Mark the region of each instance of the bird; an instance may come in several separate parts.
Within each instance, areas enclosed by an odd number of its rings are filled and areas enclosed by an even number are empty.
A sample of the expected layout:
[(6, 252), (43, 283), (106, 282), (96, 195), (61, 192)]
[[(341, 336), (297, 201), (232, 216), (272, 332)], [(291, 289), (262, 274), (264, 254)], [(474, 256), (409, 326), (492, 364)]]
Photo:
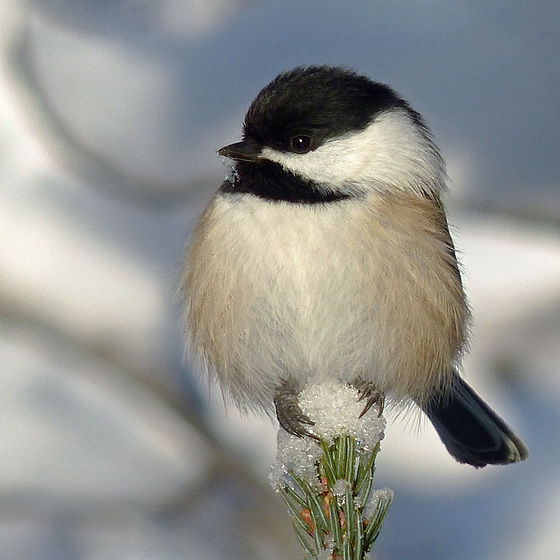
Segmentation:
[(423, 117), (393, 89), (343, 66), (302, 66), (281, 73), (259, 92), (244, 117), (242, 140), (219, 149), (218, 154), (233, 161), (231, 171), (203, 213), (188, 240), (182, 281), (188, 355), (241, 409), (276, 413), (280, 426), (294, 436), (315, 438), (313, 419), (304, 414), (298, 402), (299, 392), (311, 383), (334, 379), (355, 388), (360, 398), (366, 401), (363, 414), (375, 403), (381, 412), (386, 397), (397, 406), (417, 405), (431, 421), (447, 450), (457, 461), (479, 467), (520, 462), (528, 457), (527, 446), (458, 373), (468, 344), (470, 312), (442, 198), (448, 186), (444, 160)]

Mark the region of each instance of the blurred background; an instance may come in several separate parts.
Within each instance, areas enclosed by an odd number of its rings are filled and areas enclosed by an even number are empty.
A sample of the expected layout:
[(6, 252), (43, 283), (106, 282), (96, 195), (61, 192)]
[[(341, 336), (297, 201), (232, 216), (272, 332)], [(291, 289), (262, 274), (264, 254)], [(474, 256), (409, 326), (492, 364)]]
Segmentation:
[(285, 508), (266, 480), (275, 455), (276, 426), (268, 419), (240, 416), (184, 364), (180, 303), (176, 296), (185, 241), (197, 217), (229, 169), (215, 150), (239, 138), (243, 114), (258, 91), (279, 72), (301, 64), (342, 64), (391, 85), (427, 118), (449, 167), (450, 192), (446, 200), (474, 314), (472, 345), (464, 375), (525, 439), (532, 454), (526, 464), (477, 470), (453, 463), (430, 426), (392, 415), (378, 464), (376, 487), (392, 487), (396, 497), (373, 553), (376, 559), (556, 560), (560, 543), (560, 411), (560, 4), (555, 0), (526, 3), (411, 1), (302, 2), (298, 0), (3, 0), (0, 15), (0, 560), (301, 559)]

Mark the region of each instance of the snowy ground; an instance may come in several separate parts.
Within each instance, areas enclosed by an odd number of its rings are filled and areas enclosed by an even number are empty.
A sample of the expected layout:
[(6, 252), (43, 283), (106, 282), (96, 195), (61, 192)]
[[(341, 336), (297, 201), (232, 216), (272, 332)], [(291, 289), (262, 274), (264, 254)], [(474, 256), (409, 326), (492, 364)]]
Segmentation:
[(214, 150), (238, 138), (243, 112), (258, 90), (282, 69), (309, 63), (345, 64), (396, 87), (427, 119), (446, 158), (452, 183), (449, 208), (475, 318), (471, 353), (465, 363), (465, 376), (525, 438), (532, 456), (525, 464), (479, 471), (453, 463), (428, 424), (419, 429), (413, 419), (391, 418), (378, 462), (377, 486), (393, 488), (396, 497), (374, 552), (379, 559), (556, 560), (559, 548), (560, 450), (560, 155), (558, 96), (560, 89), (560, 9), (555, 1), (524, 4), (413, 2), (308, 3), (297, 1), (116, 0), (108, 3), (83, 0), (4, 1), (0, 9), (0, 508), (0, 560), (273, 559), (300, 557), (285, 510), (266, 480), (275, 452), (276, 428), (270, 421), (225, 411), (218, 394), (208, 392), (184, 364), (179, 310), (174, 298), (184, 242), (199, 212), (227, 170)]

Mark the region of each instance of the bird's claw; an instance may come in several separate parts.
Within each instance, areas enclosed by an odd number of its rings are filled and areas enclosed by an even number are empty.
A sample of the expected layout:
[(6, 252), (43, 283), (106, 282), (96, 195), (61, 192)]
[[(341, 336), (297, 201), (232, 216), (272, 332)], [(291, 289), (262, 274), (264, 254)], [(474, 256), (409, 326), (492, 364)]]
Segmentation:
[(306, 415), (303, 412), (298, 401), (298, 393), (284, 381), (275, 391), (274, 400), (277, 418), (281, 427), (290, 434), (299, 437), (308, 437), (320, 441), (319, 437), (313, 433), (312, 427), (315, 423)]
[(373, 405), (377, 405), (377, 416), (381, 418), (384, 408), (385, 400), (385, 396), (383, 392), (377, 389), (373, 383), (359, 379), (352, 384), (358, 391), (359, 395), (358, 401), (360, 402), (366, 400), (365, 406), (359, 416), (360, 419), (366, 414)]

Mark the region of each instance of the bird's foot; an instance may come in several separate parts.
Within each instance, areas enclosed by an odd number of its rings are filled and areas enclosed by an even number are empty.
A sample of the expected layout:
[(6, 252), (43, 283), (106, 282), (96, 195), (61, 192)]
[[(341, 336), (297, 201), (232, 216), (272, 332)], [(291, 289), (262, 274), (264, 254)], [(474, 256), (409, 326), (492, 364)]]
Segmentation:
[(308, 416), (304, 414), (299, 404), (297, 391), (290, 385), (288, 381), (283, 381), (281, 385), (276, 389), (273, 401), (276, 409), (276, 413), (280, 426), (287, 432), (298, 437), (309, 437), (318, 441), (321, 439), (313, 433), (312, 427), (314, 423)]
[(385, 399), (384, 393), (376, 388), (374, 384), (359, 378), (352, 383), (352, 386), (357, 389), (359, 396), (358, 401), (360, 402), (366, 400), (365, 406), (358, 418), (362, 418), (369, 410), (374, 405), (378, 405), (377, 416), (381, 417), (384, 409)]

